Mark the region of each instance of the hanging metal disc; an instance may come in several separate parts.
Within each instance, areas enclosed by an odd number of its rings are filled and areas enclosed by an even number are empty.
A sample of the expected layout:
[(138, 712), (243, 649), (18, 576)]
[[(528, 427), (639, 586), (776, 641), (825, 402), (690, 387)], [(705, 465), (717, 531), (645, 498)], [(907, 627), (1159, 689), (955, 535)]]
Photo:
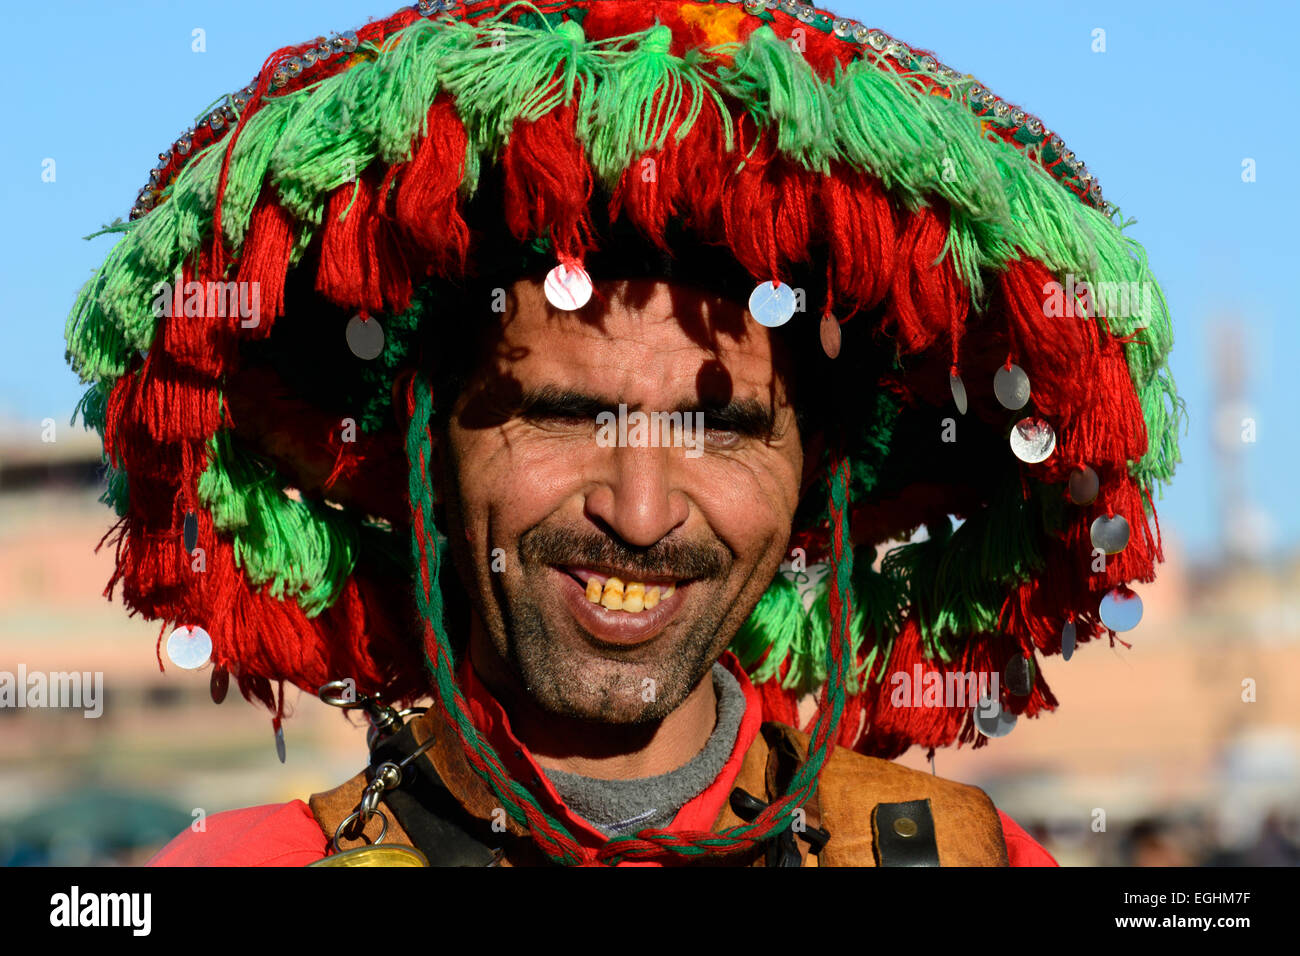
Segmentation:
[(967, 393), (961, 376), (957, 373), (950, 373), (950, 387), (955, 406), (960, 414), (966, 414), (968, 407)]
[(1076, 647), (1076, 626), (1074, 620), (1066, 621), (1062, 629), (1061, 642), (1063, 660), (1068, 661), (1072, 657)]
[(1090, 466), (1084, 465), (1073, 470), (1070, 474), (1068, 482), (1068, 490), (1071, 501), (1077, 505), (1084, 505), (1091, 504), (1096, 498), (1099, 492), (1099, 476)]
[(842, 343), (842, 330), (840, 324), (834, 315), (828, 312), (822, 316), (819, 332), (822, 346), (825, 353), (831, 359), (836, 358), (840, 352)]
[(1017, 723), (1017, 717), (1004, 711), (998, 702), (989, 698), (982, 698), (974, 709), (974, 722), (978, 731), (987, 737), (1000, 737), (1008, 735)]
[(1122, 515), (1109, 516), (1103, 515), (1095, 519), (1090, 528), (1090, 537), (1093, 547), (1102, 549), (1105, 554), (1110, 555), (1117, 554), (1123, 551), (1129, 541), (1130, 533), (1130, 528), (1126, 519)]
[(765, 281), (756, 286), (749, 299), (749, 312), (758, 323), (766, 327), (778, 327), (789, 321), (796, 311), (797, 300), (794, 291), (784, 282)]
[(286, 745), (282, 725), (278, 718), (273, 719), (273, 727), (275, 738), (276, 751), (279, 760), (282, 764), (286, 762)]
[(594, 285), (588, 274), (579, 266), (569, 267), (559, 264), (549, 272), (544, 281), (544, 292), (551, 305), (563, 311), (575, 311), (585, 306), (593, 295)]
[(1004, 671), (1004, 679), (1010, 692), (1021, 697), (1027, 696), (1032, 692), (1034, 680), (1034, 668), (1033, 661), (1022, 653), (1017, 653), (1008, 662)]
[(385, 339), (383, 328), (376, 318), (356, 315), (349, 320), (345, 332), (348, 347), (357, 357), (367, 361), (375, 359), (383, 352)]
[(994, 380), (994, 391), (999, 403), (1009, 410), (1019, 410), (1028, 403), (1030, 395), (1030, 384), (1028, 376), (1020, 366), (1013, 364), (1009, 368), (1004, 365), (998, 368)]
[(166, 647), (169, 659), (180, 668), (190, 670), (198, 669), (208, 662), (211, 656), (212, 644), (210, 636), (203, 628), (195, 626), (182, 626), (175, 629), (168, 637)]
[(1046, 460), (1055, 449), (1056, 439), (1054, 431), (1049, 423), (1043, 419), (1034, 417), (1027, 417), (1016, 424), (1011, 430), (1009, 437), (1010, 446), (1016, 457), (1024, 462), (1034, 464)]
[(1125, 588), (1114, 588), (1103, 597), (1099, 605), (1099, 613), (1103, 623), (1111, 630), (1118, 632), (1131, 630), (1137, 626), (1141, 619), (1143, 611), (1142, 601), (1137, 594)]
[(186, 553), (192, 553), (197, 546), (198, 532), (198, 527), (197, 516), (191, 511), (185, 515), (183, 523), (183, 539)]
[(214, 704), (221, 704), (226, 697), (229, 685), (229, 672), (221, 667), (214, 667), (210, 682), (210, 694)]

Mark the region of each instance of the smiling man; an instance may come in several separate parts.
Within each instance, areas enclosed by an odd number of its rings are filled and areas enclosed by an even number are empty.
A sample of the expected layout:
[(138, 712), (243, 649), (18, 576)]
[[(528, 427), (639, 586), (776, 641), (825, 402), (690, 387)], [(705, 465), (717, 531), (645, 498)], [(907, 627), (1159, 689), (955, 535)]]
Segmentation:
[[(178, 667), (210, 666), (217, 703), (230, 682), (271, 710), (280, 754), (286, 681), (371, 719), (369, 766), (343, 785), (299, 802), (218, 813), (159, 853), (155, 865), (628, 865), (887, 866), (1051, 864), (1053, 859), (975, 788), (891, 763), (909, 748), (985, 742), (1055, 704), (1037, 659), (1133, 625), (1131, 580), (1150, 580), (1161, 549), (1147, 527), (1150, 486), (1173, 472), (1178, 402), (1164, 368), (1170, 329), (1160, 296), (1144, 296), (1140, 315), (1053, 312), (1049, 292), (1069, 280), (1151, 282), (1086, 170), (1042, 123), (888, 36), (798, 3), (587, 1), (538, 7), (427, 2), (352, 34), (280, 50), (254, 82), (162, 156), (119, 247), (81, 297), (69, 327), (69, 356), (94, 387), (83, 407), (116, 470), (108, 495), (122, 513), (118, 574), (131, 607), (175, 625), (166, 647)], [(257, 284), (258, 321), (185, 307), (184, 288), (217, 280)], [(156, 282), (174, 282), (177, 308), (141, 314)]]

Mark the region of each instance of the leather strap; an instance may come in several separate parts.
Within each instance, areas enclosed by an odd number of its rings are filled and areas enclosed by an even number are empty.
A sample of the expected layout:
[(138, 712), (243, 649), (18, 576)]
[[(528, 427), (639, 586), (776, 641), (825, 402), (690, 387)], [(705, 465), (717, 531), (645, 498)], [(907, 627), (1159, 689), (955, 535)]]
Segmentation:
[[(431, 866), (487, 866), (496, 864), (501, 856), (501, 841), (493, 839), (490, 829), (485, 832), (482, 823), (468, 815), (442, 782), (430, 761), (421, 755), (406, 765), (401, 787), (385, 792), (382, 802), (387, 805), (415, 847), (425, 854)], [(372, 753), (371, 771), (387, 760), (398, 764), (418, 748), (409, 722), (400, 732), (380, 742)]]
[(873, 813), (872, 824), (875, 841), (877, 865), (883, 867), (939, 867), (940, 861), (935, 835), (935, 828), (929, 798), (904, 802), (877, 804)]
[[(761, 732), (768, 749), (764, 778), (766, 803), (739, 787), (733, 790), (729, 801), (733, 812), (742, 820), (750, 822), (770, 804), (784, 795), (806, 758), (796, 743), (786, 734), (784, 726), (773, 723), (763, 723)], [(767, 842), (763, 864), (768, 867), (792, 867), (817, 866), (817, 855), (830, 839), (830, 834), (820, 827), (820, 796), (816, 792), (802, 808), (802, 820), (797, 815), (788, 827)]]

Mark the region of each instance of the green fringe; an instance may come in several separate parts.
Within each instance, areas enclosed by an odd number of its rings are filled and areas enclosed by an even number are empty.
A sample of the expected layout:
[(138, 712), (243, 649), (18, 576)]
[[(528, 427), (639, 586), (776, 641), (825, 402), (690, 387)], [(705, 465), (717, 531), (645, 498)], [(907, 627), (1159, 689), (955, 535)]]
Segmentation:
[[(814, 692), (827, 679), (826, 648), (832, 636), (829, 606), (829, 573), (822, 573), (803, 596), (796, 579), (804, 576), (779, 572), (729, 646), (756, 684), (777, 679), (783, 662), (790, 662), (781, 686), (802, 693)], [(850, 629), (854, 661), (849, 673), (848, 693), (858, 693), (877, 662), (887, 658), (907, 600), (899, 581), (872, 570), (872, 561), (855, 559), (852, 581), (854, 608)]]
[(517, 121), (532, 122), (564, 104), (576, 104), (579, 116), (579, 128), (589, 128), (594, 116), (597, 82), (607, 82), (608, 70), (602, 46), (587, 44), (580, 24), (570, 19), (553, 28), (538, 29), (505, 22), (493, 23), (475, 45), (445, 58), (439, 65), (445, 88), (454, 95), (471, 143), (476, 151), (493, 157), (500, 151)]
[[(593, 115), (580, 131), (587, 145), (593, 170), (600, 179), (612, 188), (630, 165), (649, 152), (663, 149), (672, 123), (689, 93), (691, 106), (674, 135), (678, 142), (687, 136), (707, 103), (723, 117), (726, 107), (710, 76), (704, 72), (699, 54), (686, 59), (669, 55), (672, 31), (662, 24), (635, 36), (612, 41), (618, 43), (635, 42), (633, 50), (610, 53), (608, 79), (598, 89)], [(723, 123), (728, 149), (732, 146), (731, 124)]]
[(718, 81), (724, 91), (744, 105), (760, 129), (777, 126), (778, 149), (810, 169), (828, 173), (831, 160), (840, 158), (840, 149), (836, 141), (836, 120), (832, 95), (801, 54), (794, 50), (791, 44), (780, 40), (768, 25), (754, 29), (744, 44), (723, 44), (716, 50), (734, 56), (734, 66), (723, 66), (718, 71)]
[(129, 477), (125, 469), (120, 469), (107, 464), (105, 471), (107, 487), (97, 500), (101, 503), (111, 506), (118, 518), (127, 516), (129, 505)]
[(198, 489), (200, 503), (211, 512), (214, 528), (233, 537), (236, 565), (243, 568), (253, 586), (267, 585), (275, 598), (296, 600), (308, 616), (315, 616), (334, 602), (352, 572), (357, 555), (359, 531), (353, 519), (328, 505), (289, 499), (283, 492), (283, 483), (267, 462), (237, 447), (230, 431), (222, 430), (209, 442), (210, 464), (200, 477)]

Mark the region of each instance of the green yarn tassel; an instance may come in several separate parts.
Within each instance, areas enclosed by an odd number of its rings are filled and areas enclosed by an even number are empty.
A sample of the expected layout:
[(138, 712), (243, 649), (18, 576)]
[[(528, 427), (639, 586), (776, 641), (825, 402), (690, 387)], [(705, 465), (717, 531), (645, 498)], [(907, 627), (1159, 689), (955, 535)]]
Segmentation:
[(358, 530), (353, 520), (328, 505), (290, 499), (282, 492), (282, 484), (271, 465), (236, 446), (230, 431), (220, 431), (209, 443), (210, 464), (200, 477), (198, 486), (199, 502), (210, 510), (215, 529), (233, 536), (236, 565), (244, 569), (254, 587), (268, 585), (272, 597), (296, 600), (308, 616), (315, 616), (333, 603), (353, 570), (358, 550)]
[[(686, 99), (691, 105), (674, 134), (678, 142), (687, 136), (706, 105), (725, 117), (725, 107), (709, 76), (700, 69), (700, 56), (683, 59), (669, 54), (673, 32), (662, 24), (640, 34), (634, 49), (609, 58), (609, 79), (598, 88), (594, 111), (578, 130), (587, 143), (592, 167), (601, 179), (612, 186), (620, 179), (630, 164), (648, 152), (662, 150), (667, 140), (672, 124)], [(729, 150), (732, 144), (730, 123), (723, 123)]]
[(801, 54), (788, 43), (779, 39), (770, 27), (764, 25), (754, 30), (744, 44), (726, 44), (717, 48), (717, 52), (732, 52), (735, 66), (721, 66), (718, 71), (719, 82), (724, 91), (744, 104), (760, 130), (776, 124), (778, 149), (810, 169), (828, 173), (830, 161), (839, 158), (840, 150), (836, 140), (836, 119), (830, 90), (821, 81)]
[(587, 44), (580, 24), (570, 19), (553, 28), (537, 29), (501, 21), (486, 25), (487, 35), (476, 45), (445, 58), (441, 65), (444, 87), (454, 95), (474, 150), (494, 157), (504, 145), (516, 121), (533, 122), (562, 105), (576, 104), (580, 118), (593, 114), (597, 79), (605, 80), (608, 69), (599, 48)]

